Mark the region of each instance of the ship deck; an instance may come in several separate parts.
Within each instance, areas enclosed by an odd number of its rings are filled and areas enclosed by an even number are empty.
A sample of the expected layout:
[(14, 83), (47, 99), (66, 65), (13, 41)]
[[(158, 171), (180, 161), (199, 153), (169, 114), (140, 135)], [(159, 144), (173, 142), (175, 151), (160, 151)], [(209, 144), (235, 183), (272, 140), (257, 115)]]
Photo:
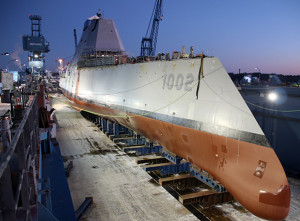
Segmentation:
[[(67, 100), (62, 96), (52, 100), (52, 105), (56, 110), (55, 114), (58, 126), (57, 131), (57, 138), (65, 164), (72, 160), (74, 167), (69, 174), (68, 181), (75, 210), (79, 207), (85, 197), (92, 196), (94, 202), (92, 206), (84, 216), (88, 220), (199, 220), (178, 201), (174, 198), (162, 187), (156, 184), (153, 180), (142, 168), (137, 165), (134, 157), (130, 157), (123, 152), (92, 123), (83, 118), (80, 113), (74, 110), (64, 102)], [(251, 214), (237, 203), (226, 203), (211, 208), (205, 212), (206, 216), (220, 220), (263, 220)], [(292, 193), (290, 214), (285, 220), (299, 220), (300, 206), (300, 179), (289, 178)]]

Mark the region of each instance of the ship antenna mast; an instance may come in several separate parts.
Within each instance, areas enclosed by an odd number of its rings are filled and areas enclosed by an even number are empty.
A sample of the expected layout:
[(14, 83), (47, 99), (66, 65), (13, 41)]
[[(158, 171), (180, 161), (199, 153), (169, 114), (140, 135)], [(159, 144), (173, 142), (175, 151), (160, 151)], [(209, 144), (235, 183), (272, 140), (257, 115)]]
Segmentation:
[[(142, 38), (141, 47), (141, 56), (155, 56), (156, 46), (158, 34), (159, 24), (160, 20), (162, 20), (162, 0), (156, 0), (152, 14), (148, 27), (146, 34), (146, 35), (147, 36)], [(152, 26), (150, 36), (148, 36), (150, 26), (152, 20)]]

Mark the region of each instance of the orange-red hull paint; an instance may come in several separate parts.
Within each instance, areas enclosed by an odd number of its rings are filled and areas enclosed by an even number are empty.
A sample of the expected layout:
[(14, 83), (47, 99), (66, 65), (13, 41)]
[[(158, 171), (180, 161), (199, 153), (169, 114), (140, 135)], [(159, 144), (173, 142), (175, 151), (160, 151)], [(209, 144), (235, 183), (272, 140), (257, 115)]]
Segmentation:
[[(290, 188), (284, 171), (280, 162), (272, 148), (265, 147), (250, 143), (205, 132), (196, 130), (149, 118), (135, 115), (118, 110), (100, 106), (82, 101), (74, 98), (66, 93), (65, 95), (79, 107), (90, 111), (104, 115), (119, 116), (121, 115), (125, 117), (104, 117), (136, 131), (153, 141), (158, 141), (161, 145), (177, 155), (182, 157), (190, 162), (194, 165), (206, 171), (224, 185), (227, 190), (245, 207), (251, 212), (257, 216), (267, 219), (278, 220), (284, 219), (289, 214), (290, 198)], [(256, 172), (262, 170), (263, 176), (257, 176)], [(259, 168), (261, 160), (264, 164), (263, 168)]]

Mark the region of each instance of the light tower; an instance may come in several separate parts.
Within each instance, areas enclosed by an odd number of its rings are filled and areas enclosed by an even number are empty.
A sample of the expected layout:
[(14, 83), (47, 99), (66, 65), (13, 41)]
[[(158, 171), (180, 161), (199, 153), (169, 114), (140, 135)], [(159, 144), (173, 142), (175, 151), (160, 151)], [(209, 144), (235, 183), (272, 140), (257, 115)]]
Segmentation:
[(49, 46), (49, 44), (41, 33), (41, 20), (42, 20), (41, 16), (37, 15), (30, 15), (29, 18), (31, 21), (31, 35), (24, 35), (23, 38), (23, 47), (24, 51), (29, 51), (28, 60), (29, 65), (28, 65), (31, 69), (31, 73), (34, 75), (39, 75), (44, 76), (45, 64), (45, 58), (44, 53), (48, 53), (50, 51)]

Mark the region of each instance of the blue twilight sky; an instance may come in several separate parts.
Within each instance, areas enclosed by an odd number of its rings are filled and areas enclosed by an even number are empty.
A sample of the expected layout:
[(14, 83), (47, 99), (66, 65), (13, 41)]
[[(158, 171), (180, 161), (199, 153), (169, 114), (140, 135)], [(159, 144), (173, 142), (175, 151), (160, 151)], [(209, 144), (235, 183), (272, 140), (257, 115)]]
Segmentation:
[[(244, 72), (255, 72), (254, 67), (259, 67), (262, 73), (300, 74), (300, 0), (163, 0), (163, 20), (160, 24), (157, 47), (157, 52), (171, 52), (175, 50), (181, 51), (181, 46), (185, 45), (188, 53), (190, 46), (194, 46), (195, 53), (208, 52), (208, 55), (212, 55), (214, 49), (215, 56), (219, 57), (227, 71), (237, 73), (239, 68)], [(46, 69), (55, 71), (56, 64), (55, 60), (72, 56), (74, 52), (74, 44), (73, 29), (77, 28), (78, 42), (81, 35), (84, 21), (96, 13), (99, 9), (104, 10), (104, 17), (114, 19), (125, 48), (128, 54), (136, 56), (140, 53), (141, 38), (145, 35), (153, 8), (155, 0), (62, 0), (0, 0), (0, 53), (11, 52), (11, 56), (0, 56), (0, 68), (6, 68), (10, 59), (19, 57), (22, 64), (27, 63), (27, 52), (23, 52), (22, 35), (31, 33), (29, 14), (37, 14), (42, 16), (42, 34), (50, 43), (50, 53), (46, 54)], [(17, 65), (10, 61), (8, 69), (17, 69)]]

